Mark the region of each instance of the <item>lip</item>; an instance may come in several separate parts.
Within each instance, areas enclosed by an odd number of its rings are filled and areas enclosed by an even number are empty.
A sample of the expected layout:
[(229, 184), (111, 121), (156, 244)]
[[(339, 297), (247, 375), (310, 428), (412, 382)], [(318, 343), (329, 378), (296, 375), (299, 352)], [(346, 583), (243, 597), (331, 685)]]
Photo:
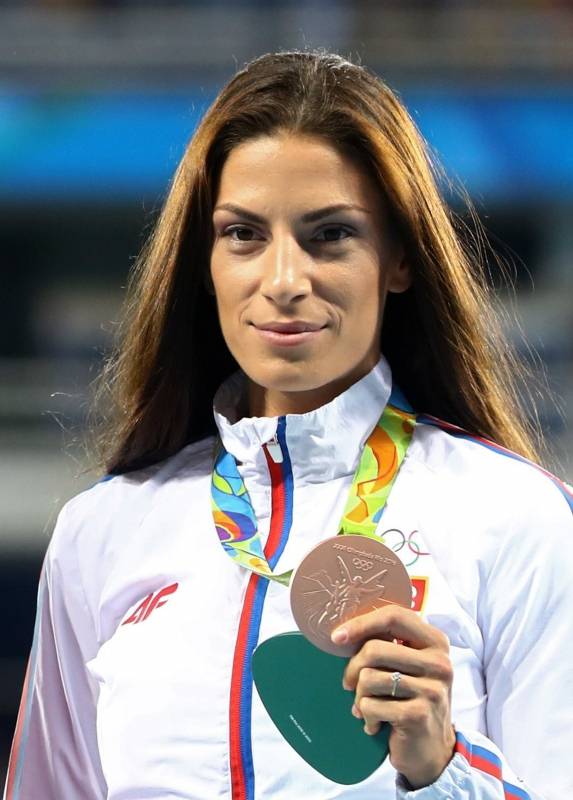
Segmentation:
[(288, 334), (296, 334), (310, 331), (312, 332), (317, 331), (324, 327), (323, 325), (315, 323), (299, 320), (287, 322), (270, 322), (254, 325), (260, 330)]
[(270, 344), (289, 347), (300, 345), (308, 342), (317, 337), (325, 328), (325, 326), (314, 323), (299, 321), (294, 321), (287, 323), (271, 322), (258, 325), (254, 325), (257, 332), (262, 338)]

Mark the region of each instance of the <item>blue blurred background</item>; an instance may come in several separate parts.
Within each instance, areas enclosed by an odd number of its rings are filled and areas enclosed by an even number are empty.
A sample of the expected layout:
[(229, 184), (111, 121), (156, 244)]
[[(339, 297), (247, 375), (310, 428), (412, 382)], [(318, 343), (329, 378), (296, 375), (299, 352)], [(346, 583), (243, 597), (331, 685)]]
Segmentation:
[[(546, 0), (430, 0), (393, 2), (262, 0), (153, 2), (149, 0), (67, 1), (0, 0), (0, 245), (2, 304), (0, 327), (0, 593), (4, 624), (0, 648), (0, 781), (3, 776), (32, 631), (37, 577), (56, 513), (66, 499), (94, 480), (80, 441), (89, 402), (89, 385), (111, 340), (129, 269), (161, 204), (175, 167), (201, 113), (224, 81), (247, 60), (269, 50), (320, 46), (362, 60), (399, 92), (449, 176), (468, 190), (498, 252), (509, 262), (515, 278), (516, 294), (499, 289), (500, 302), (508, 311), (508, 331), (538, 379), (532, 388), (554, 453), (554, 468), (570, 479), (573, 471), (568, 455), (573, 433), (567, 414), (573, 392), (573, 326), (571, 254), (573, 250), (573, 9), (571, 3)], [(456, 195), (450, 201), (462, 212)]]

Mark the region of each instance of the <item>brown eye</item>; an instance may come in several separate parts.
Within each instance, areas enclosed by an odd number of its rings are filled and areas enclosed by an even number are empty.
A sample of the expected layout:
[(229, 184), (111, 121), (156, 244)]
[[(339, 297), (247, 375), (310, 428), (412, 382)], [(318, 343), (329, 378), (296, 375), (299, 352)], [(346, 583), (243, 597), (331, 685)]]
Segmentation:
[(246, 242), (253, 241), (256, 237), (255, 232), (250, 228), (244, 226), (240, 226), (236, 226), (230, 227), (226, 230), (225, 235), (229, 236), (232, 240), (237, 241)]
[(316, 241), (327, 242), (338, 242), (349, 237), (353, 234), (348, 229), (342, 226), (330, 226), (322, 229), (315, 238)]

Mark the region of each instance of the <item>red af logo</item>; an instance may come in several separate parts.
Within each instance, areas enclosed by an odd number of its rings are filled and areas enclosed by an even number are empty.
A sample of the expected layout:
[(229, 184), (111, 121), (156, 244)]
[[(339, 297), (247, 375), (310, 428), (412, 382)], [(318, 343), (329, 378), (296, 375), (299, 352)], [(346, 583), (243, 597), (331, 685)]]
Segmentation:
[(135, 610), (121, 625), (131, 624), (135, 624), (146, 620), (155, 609), (163, 605), (167, 602), (167, 597), (175, 592), (179, 586), (177, 582), (162, 589), (155, 593), (150, 593), (138, 606)]

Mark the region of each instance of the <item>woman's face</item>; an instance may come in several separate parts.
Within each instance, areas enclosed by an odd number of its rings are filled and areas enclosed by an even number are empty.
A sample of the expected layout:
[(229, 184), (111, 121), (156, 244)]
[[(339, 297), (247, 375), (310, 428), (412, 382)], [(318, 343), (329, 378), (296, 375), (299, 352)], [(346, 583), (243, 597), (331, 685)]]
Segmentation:
[(250, 379), (250, 414), (263, 415), (303, 412), (324, 404), (368, 372), (377, 363), (384, 302), (388, 291), (404, 291), (411, 281), (401, 253), (386, 230), (386, 213), (376, 185), (355, 162), (318, 137), (278, 134), (247, 141), (233, 149), (223, 167), (214, 213), (214, 240), (211, 257), (211, 272), (223, 335), (232, 355)]

